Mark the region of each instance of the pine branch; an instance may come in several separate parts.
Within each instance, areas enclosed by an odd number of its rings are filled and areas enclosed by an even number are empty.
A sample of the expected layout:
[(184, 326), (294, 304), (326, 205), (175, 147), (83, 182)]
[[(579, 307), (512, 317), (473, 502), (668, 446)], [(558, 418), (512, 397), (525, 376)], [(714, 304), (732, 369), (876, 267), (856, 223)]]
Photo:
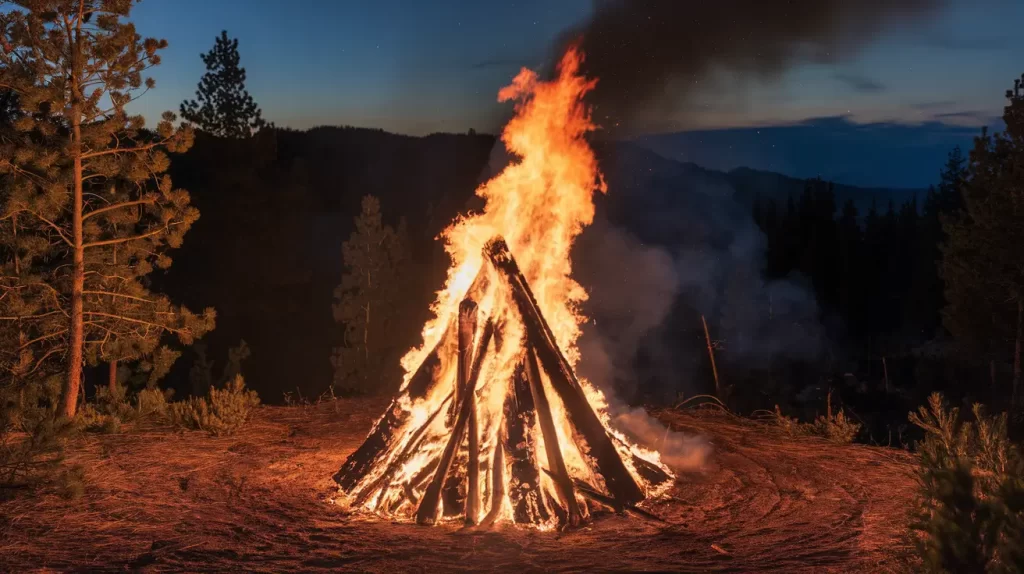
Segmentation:
[(155, 203), (155, 199), (145, 199), (141, 200), (137, 200), (124, 202), (110, 205), (90, 211), (82, 216), (83, 221), (93, 216), (106, 212), (130, 206)]
[(101, 312), (89, 311), (83, 311), (84, 315), (100, 317), (116, 320), (129, 322), (152, 327), (158, 329), (167, 331), (173, 333), (179, 333), (184, 331), (187, 329), (177, 329), (164, 325), (131, 317)]
[(156, 303), (156, 301), (144, 298), (121, 293), (92, 290), (85, 290), (81, 293), (85, 294), (102, 295), (118, 298), (122, 298), (149, 303)]
[(29, 213), (55, 230), (60, 237), (69, 247), (73, 247), (73, 244), (61, 228), (51, 221), (32, 211), (27, 209), (21, 209), (23, 210), (18, 210), (3, 216), (0, 220), (3, 220), (11, 217), (19, 213)]
[(152, 143), (130, 148), (111, 148), (100, 151), (86, 153), (81, 156), (83, 161), (89, 159), (110, 155), (130, 153), (136, 153), (149, 150), (166, 144), (171, 138), (165, 138), (165, 139)]
[(18, 349), (20, 350), (24, 349), (33, 344), (39, 342), (49, 339), (64, 335), (69, 331), (65, 328), (49, 334), (38, 337), (27, 342), (21, 345)]
[[(83, 245), (83, 249), (87, 248), (124, 243), (149, 237), (168, 231), (165, 227), (161, 227), (149, 232), (140, 235), (122, 238), (117, 238), (87, 243)], [(176, 225), (180, 222), (169, 223), (168, 225)]]

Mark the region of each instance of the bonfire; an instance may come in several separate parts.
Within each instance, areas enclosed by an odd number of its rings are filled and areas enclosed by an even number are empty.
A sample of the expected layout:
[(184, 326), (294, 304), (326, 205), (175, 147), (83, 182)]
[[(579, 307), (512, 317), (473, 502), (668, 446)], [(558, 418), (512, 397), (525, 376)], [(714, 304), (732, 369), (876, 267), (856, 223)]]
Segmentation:
[(643, 513), (638, 505), (668, 489), (673, 477), (654, 452), (639, 448), (610, 426), (604, 394), (574, 373), (580, 358), (576, 343), (584, 317), (578, 309), (587, 292), (571, 277), (570, 250), (575, 239), (594, 217), (593, 195), (607, 190), (586, 135), (595, 129), (582, 97), (597, 83), (580, 75), (581, 53), (570, 48), (561, 60), (555, 79), (546, 82), (525, 68), (499, 94), (499, 101), (514, 101), (516, 113), (504, 129), (502, 141), (516, 160), (476, 191), (486, 202), (484, 211), (459, 218), (441, 234), (452, 261), (446, 284), (433, 305), (434, 318), (423, 327), (423, 344), (402, 358), (406, 374), (401, 390), (360, 448), (353, 453), (334, 477), (354, 508), (424, 524), (461, 520), (468, 526), (485, 527), (504, 521), (545, 529), (583, 524), (598, 508)]

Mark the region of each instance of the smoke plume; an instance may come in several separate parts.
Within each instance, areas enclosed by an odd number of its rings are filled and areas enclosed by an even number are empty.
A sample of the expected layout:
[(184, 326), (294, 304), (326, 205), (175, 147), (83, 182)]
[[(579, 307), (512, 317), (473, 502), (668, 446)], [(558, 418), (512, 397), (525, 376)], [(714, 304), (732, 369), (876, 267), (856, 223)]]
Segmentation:
[(588, 23), (564, 33), (557, 47), (561, 51), (568, 43), (579, 42), (587, 59), (584, 72), (601, 80), (592, 95), (597, 117), (606, 127), (636, 119), (637, 111), (657, 104), (678, 106), (715, 71), (721, 70), (759, 79), (774, 79), (792, 65), (802, 61), (829, 63), (849, 58), (885, 28), (914, 23), (936, 13), (946, 0), (594, 0), (594, 12)]

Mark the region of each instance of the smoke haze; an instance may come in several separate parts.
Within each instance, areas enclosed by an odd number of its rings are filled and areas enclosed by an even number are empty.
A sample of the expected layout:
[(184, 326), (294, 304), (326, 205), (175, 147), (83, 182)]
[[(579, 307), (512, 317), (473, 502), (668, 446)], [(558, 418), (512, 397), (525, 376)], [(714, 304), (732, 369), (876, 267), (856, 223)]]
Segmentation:
[(885, 28), (916, 23), (938, 12), (946, 0), (595, 0), (593, 16), (584, 25), (564, 32), (557, 46), (559, 53), (571, 42), (579, 42), (586, 57), (584, 72), (601, 80), (592, 95), (596, 118), (608, 129), (620, 122), (636, 124), (640, 110), (673, 111), (714, 72), (720, 70), (758, 79), (773, 79), (798, 62), (837, 62), (851, 57)]

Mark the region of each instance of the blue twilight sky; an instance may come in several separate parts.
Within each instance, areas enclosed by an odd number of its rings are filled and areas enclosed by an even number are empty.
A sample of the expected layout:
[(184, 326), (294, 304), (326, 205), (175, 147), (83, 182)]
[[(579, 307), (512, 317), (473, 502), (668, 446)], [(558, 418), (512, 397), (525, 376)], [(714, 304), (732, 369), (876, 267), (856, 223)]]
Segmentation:
[[(586, 0), (144, 0), (132, 14), (141, 35), (166, 38), (171, 45), (163, 54), (163, 64), (152, 72), (158, 86), (135, 107), (151, 119), (191, 97), (204, 68), (198, 54), (207, 51), (222, 28), (238, 39), (250, 90), (268, 119), (282, 126), (305, 128), (317, 125), (356, 125), (412, 134), (440, 131), (496, 131), (508, 109), (495, 103), (495, 94), (521, 66), (541, 66), (557, 33), (586, 19), (593, 3)], [(854, 60), (835, 65), (804, 65), (791, 69), (779, 79), (766, 84), (724, 73), (708, 80), (683, 111), (660, 118), (651, 132), (755, 128), (800, 124), (816, 118), (842, 118), (851, 125), (889, 123), (914, 126), (928, 122), (964, 127), (992, 125), (1003, 109), (1003, 93), (1024, 70), (1024, 43), (1019, 42), (1019, 26), (1024, 20), (1024, 0), (949, 0), (949, 7), (932, 20), (884, 32), (867, 45)]]

